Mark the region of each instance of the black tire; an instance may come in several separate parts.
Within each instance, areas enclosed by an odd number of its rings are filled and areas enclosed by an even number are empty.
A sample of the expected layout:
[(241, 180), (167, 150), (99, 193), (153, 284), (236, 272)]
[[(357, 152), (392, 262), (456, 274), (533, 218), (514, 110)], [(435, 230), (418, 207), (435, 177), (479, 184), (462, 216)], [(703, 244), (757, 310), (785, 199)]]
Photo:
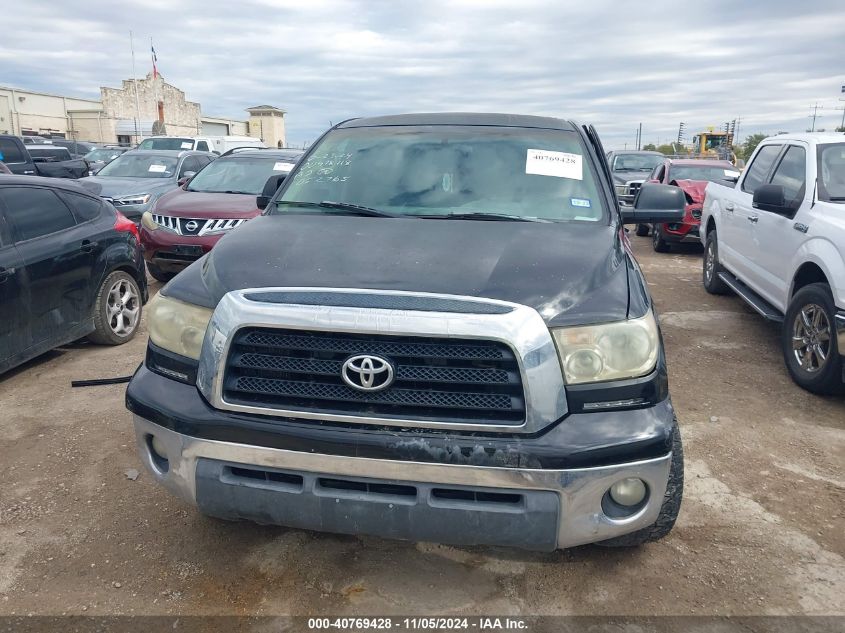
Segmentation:
[[(824, 283), (814, 283), (801, 288), (793, 297), (786, 312), (782, 333), (782, 350), (787, 368), (793, 380), (804, 389), (817, 394), (837, 394), (845, 392), (845, 387), (842, 380), (842, 359), (837, 340), (834, 317), (836, 310), (832, 294), (828, 285)], [(794, 346), (793, 341), (799, 337), (801, 341), (796, 341), (800, 348)]]
[(649, 235), (650, 228), (648, 224), (637, 224), (636, 231), (636, 235), (641, 237), (645, 237)]
[(153, 278), (160, 282), (165, 283), (171, 280), (175, 275), (175, 273), (169, 272), (165, 272), (153, 264), (148, 262), (146, 266), (148, 271)]
[(670, 246), (668, 242), (663, 239), (661, 232), (661, 224), (654, 224), (652, 227), (652, 243), (654, 252), (665, 253), (670, 251)]
[(140, 324), (142, 309), (142, 296), (137, 282), (132, 275), (124, 271), (115, 271), (106, 277), (97, 292), (93, 314), (95, 329), (88, 337), (91, 342), (106, 345), (121, 345), (131, 340), (137, 332)]
[(724, 271), (719, 262), (717, 235), (715, 229), (707, 233), (706, 241), (704, 249), (702, 274), (703, 286), (708, 293), (716, 295), (723, 295), (729, 293), (730, 289), (719, 276), (719, 273)]
[(667, 486), (657, 520), (651, 525), (634, 532), (600, 542), (596, 545), (610, 547), (633, 547), (658, 540), (666, 536), (674, 527), (682, 502), (684, 477), (683, 448), (677, 420), (675, 420), (672, 437), (672, 458)]

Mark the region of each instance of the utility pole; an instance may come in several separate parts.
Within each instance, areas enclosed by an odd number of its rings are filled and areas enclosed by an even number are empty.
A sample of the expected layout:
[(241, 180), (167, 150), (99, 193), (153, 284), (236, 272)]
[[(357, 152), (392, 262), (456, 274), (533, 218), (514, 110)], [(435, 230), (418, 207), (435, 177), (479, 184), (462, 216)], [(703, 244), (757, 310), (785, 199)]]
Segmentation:
[(812, 105), (813, 112), (810, 116), (812, 119), (811, 133), (815, 131), (815, 125), (817, 117), (817, 110), (824, 107), (819, 105), (817, 101), (813, 107)]
[(140, 142), (140, 131), (139, 129), (141, 125), (140, 116), (140, 111), (138, 91), (137, 80), (135, 66), (134, 44), (132, 31), (130, 29), (130, 44), (132, 60), (132, 73), (135, 96), (136, 116), (135, 128), (136, 138), (136, 143)]
[(642, 123), (640, 122), (638, 127), (637, 142), (637, 150), (641, 150), (642, 132)]

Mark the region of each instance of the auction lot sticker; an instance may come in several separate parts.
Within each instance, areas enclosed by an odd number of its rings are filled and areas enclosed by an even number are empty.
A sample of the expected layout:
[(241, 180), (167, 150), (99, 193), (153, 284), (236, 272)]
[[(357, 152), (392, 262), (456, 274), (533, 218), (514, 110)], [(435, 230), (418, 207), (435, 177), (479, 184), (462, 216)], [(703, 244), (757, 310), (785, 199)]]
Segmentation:
[(578, 154), (535, 149), (527, 149), (525, 173), (529, 174), (549, 176), (580, 180), (583, 180), (582, 163), (582, 156)]

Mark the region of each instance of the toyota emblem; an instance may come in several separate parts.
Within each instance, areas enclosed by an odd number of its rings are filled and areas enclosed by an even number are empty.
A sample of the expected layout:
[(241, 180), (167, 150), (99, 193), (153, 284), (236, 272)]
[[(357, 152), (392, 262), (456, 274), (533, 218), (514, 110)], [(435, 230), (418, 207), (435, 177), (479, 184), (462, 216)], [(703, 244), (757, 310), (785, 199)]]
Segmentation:
[(186, 230), (191, 232), (196, 231), (199, 226), (197, 222), (195, 220), (191, 220), (187, 222), (186, 221), (185, 228)]
[(384, 358), (368, 355), (358, 355), (348, 358), (343, 365), (341, 371), (341, 376), (345, 383), (355, 389), (367, 392), (374, 392), (382, 390), (390, 386), (394, 380), (394, 370), (392, 364)]

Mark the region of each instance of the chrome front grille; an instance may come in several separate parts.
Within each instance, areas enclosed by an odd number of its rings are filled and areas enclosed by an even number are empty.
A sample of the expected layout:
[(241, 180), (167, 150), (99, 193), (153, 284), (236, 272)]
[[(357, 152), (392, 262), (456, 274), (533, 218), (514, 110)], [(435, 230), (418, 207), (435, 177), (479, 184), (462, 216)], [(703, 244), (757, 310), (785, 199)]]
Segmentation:
[[(302, 421), (498, 433), (536, 433), (561, 419), (569, 411), (557, 351), (545, 321), (535, 309), (523, 305), (479, 297), (369, 289), (286, 287), (231, 290), (219, 301), (206, 331), (197, 376), (197, 387), (213, 408), (264, 417), (268, 420), (291, 419)], [(394, 370), (381, 388), (361, 383), (363, 361), (375, 362), (380, 371)]]
[(210, 234), (226, 232), (239, 226), (247, 220), (243, 218), (227, 219), (183, 218), (154, 213), (152, 216), (154, 222), (163, 228), (184, 236), (202, 236)]
[(642, 181), (633, 181), (628, 183), (627, 182), (628, 195), (633, 196), (637, 195), (642, 185)]
[[(402, 336), (387, 336), (245, 327), (237, 333), (230, 349), (224, 377), (223, 394), (227, 402), (285, 409), (296, 408), (314, 412), (353, 413), (365, 408), (370, 414), (468, 422), (475, 421), (509, 423), (520, 422), (525, 416), (524, 395), (518, 362), (513, 351), (504, 343), (482, 340), (459, 340)], [(395, 368), (396, 380), (389, 388), (378, 392), (359, 391), (347, 385), (341, 377), (344, 360), (359, 354), (378, 354), (388, 359)]]

